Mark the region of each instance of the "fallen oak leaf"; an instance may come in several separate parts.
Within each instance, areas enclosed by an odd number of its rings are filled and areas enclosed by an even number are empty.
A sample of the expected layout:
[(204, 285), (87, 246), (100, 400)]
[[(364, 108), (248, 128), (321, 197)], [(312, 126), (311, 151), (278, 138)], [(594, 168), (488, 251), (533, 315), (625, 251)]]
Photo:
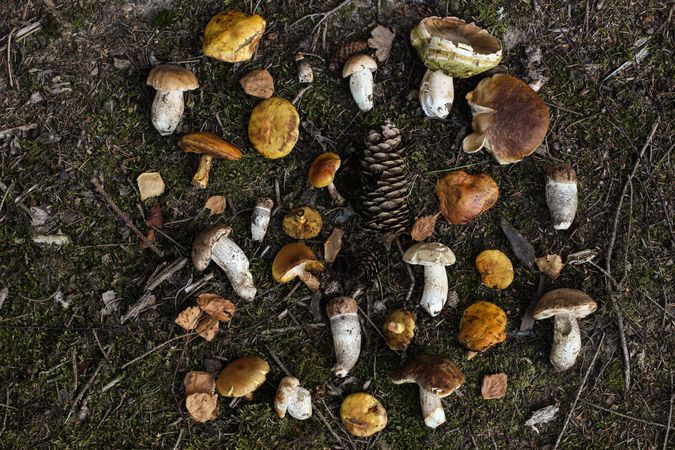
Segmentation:
[(535, 257), (535, 253), (534, 249), (527, 239), (505, 219), (501, 217), (500, 226), (507, 237), (517, 258), (532, 270)]
[(562, 261), (561, 256), (557, 255), (548, 255), (535, 259), (535, 261), (539, 270), (548, 276), (554, 281), (558, 278), (565, 264)]
[(486, 400), (495, 399), (500, 399), (505, 396), (507, 387), (507, 375), (504, 373), (497, 373), (499, 374), (487, 375), (483, 378), (481, 390), (482, 398)]
[(156, 205), (151, 208), (146, 218), (146, 225), (150, 227), (154, 227), (160, 229), (163, 227), (164, 221), (162, 209), (159, 205)]
[(418, 241), (422, 241), (426, 239), (432, 235), (434, 231), (440, 212), (432, 215), (423, 216), (417, 219), (412, 228), (410, 233), (413, 240)]
[(191, 331), (195, 329), (202, 314), (202, 310), (197, 306), (189, 307), (184, 310), (178, 314), (177, 318), (175, 319), (175, 323), (187, 331)]
[(216, 384), (214, 374), (202, 371), (189, 371), (184, 378), (184, 386), (186, 395), (190, 395), (196, 393), (204, 393), (211, 394), (215, 393)]
[(191, 416), (196, 420), (203, 423), (208, 421), (213, 420), (217, 417), (217, 406), (218, 394), (196, 393), (187, 395), (186, 402), (186, 407)]
[(209, 217), (211, 216), (223, 213), (226, 206), (226, 200), (224, 196), (219, 195), (215, 195), (208, 198), (205, 203), (204, 208), (209, 209), (210, 211)]
[(165, 185), (159, 172), (146, 172), (139, 175), (137, 179), (137, 183), (139, 190), (141, 201), (148, 199), (146, 198), (156, 197), (162, 194), (165, 189)]
[(337, 256), (342, 248), (342, 239), (345, 233), (341, 228), (335, 228), (332, 232), (328, 239), (324, 243), (324, 259), (328, 262), (334, 262)]
[(215, 319), (221, 322), (226, 322), (230, 321), (235, 312), (236, 307), (232, 302), (221, 297), (215, 294), (205, 293), (199, 295), (197, 299), (197, 303), (204, 312)]
[(385, 62), (389, 57), (392, 47), (395, 35), (390, 29), (381, 25), (379, 25), (370, 32), (372, 37), (368, 39), (368, 46), (376, 50), (375, 54), (379, 62)]

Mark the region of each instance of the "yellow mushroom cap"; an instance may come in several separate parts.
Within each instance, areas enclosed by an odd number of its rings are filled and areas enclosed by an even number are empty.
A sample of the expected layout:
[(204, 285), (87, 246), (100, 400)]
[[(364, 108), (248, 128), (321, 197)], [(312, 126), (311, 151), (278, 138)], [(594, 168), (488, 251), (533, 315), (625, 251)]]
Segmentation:
[(264, 33), (266, 22), (262, 17), (256, 14), (248, 15), (240, 11), (228, 10), (213, 16), (206, 27), (202, 46), (204, 55), (219, 60), (232, 63), (246, 61), (251, 59)]
[(302, 271), (311, 272), (319, 272), (323, 270), (323, 265), (308, 246), (300, 242), (296, 242), (285, 245), (278, 253), (273, 261), (272, 272), (274, 280), (281, 283), (289, 282), (297, 277)]
[(512, 282), (514, 278), (514, 270), (511, 262), (507, 256), (499, 250), (484, 250), (476, 257), (475, 264), (476, 268), (481, 275), (482, 282), (489, 288), (506, 289)]
[(415, 321), (412, 312), (404, 309), (397, 309), (390, 312), (385, 319), (382, 329), (388, 345), (391, 350), (398, 351), (403, 351), (408, 347), (414, 336)]
[(323, 225), (323, 221), (320, 213), (314, 208), (307, 206), (296, 208), (284, 216), (282, 223), (283, 231), (289, 236), (295, 239), (309, 239), (317, 236), (320, 232)]
[(477, 352), (481, 352), (492, 346), (505, 341), (506, 337), (506, 333), (507, 317), (505, 312), (498, 306), (490, 302), (484, 301), (479, 301), (467, 307), (464, 312), (461, 320), (459, 336), (459, 342), (470, 350)]
[(282, 158), (291, 152), (297, 141), (299, 134), (299, 115), (292, 103), (285, 99), (278, 97), (273, 97), (263, 101), (254, 108), (249, 119), (248, 130), (249, 139), (255, 149), (263, 156), (270, 159)]
[(330, 152), (325, 152), (318, 156), (311, 165), (309, 171), (309, 180), (311, 185), (316, 188), (324, 188), (331, 184), (337, 171), (341, 164), (340, 158), (337, 154)]
[(209, 132), (196, 132), (185, 135), (178, 140), (178, 145), (181, 150), (186, 153), (195, 153), (208, 155), (219, 159), (240, 160), (243, 156), (241, 150), (214, 134)]
[(363, 392), (359, 392), (351, 394), (344, 399), (340, 408), (340, 416), (343, 423), (348, 432), (357, 437), (367, 437), (371, 436), (385, 428), (387, 424), (387, 412), (379, 401), (371, 395)]
[(264, 360), (255, 356), (247, 356), (238, 359), (227, 365), (221, 372), (217, 379), (216, 386), (219, 394), (225, 397), (243, 397), (251, 394), (263, 384), (270, 369), (269, 364)]

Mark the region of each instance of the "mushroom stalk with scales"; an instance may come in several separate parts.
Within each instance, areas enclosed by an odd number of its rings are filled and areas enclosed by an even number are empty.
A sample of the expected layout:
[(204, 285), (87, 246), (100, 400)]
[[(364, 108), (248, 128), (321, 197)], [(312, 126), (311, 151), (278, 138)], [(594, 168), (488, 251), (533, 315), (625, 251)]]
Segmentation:
[(353, 298), (347, 297), (339, 297), (330, 301), (326, 307), (326, 311), (330, 321), (331, 331), (333, 339), (336, 358), (336, 364), (333, 369), (334, 374), (343, 379), (355, 365), (359, 357), (361, 346), (361, 331), (358, 316), (358, 307), (357, 303)]
[(547, 204), (556, 230), (565, 230), (570, 227), (574, 219), (576, 213), (578, 202), (577, 181), (576, 174), (573, 168), (566, 164), (556, 164), (546, 169), (547, 175), (545, 191)]
[(253, 241), (260, 242), (263, 240), (268, 228), (272, 210), (274, 203), (272, 199), (268, 198), (259, 198), (256, 203), (256, 205), (252, 214), (251, 225), (251, 233)]
[(420, 305), (426, 311), (433, 317), (438, 315), (447, 301), (448, 287), (447, 273), (445, 267), (455, 263), (455, 256), (451, 249), (440, 243), (418, 243), (410, 247), (405, 253), (403, 258), (406, 263), (414, 265), (420, 265), (424, 266), (424, 288)]
[(192, 71), (176, 65), (165, 64), (154, 67), (151, 71), (147, 79), (147, 85), (152, 86), (156, 91), (155, 97), (151, 109), (151, 118), (153, 125), (159, 132), (163, 136), (172, 134), (179, 124), (184, 111), (184, 104), (183, 91), (192, 90), (199, 88), (199, 82)]

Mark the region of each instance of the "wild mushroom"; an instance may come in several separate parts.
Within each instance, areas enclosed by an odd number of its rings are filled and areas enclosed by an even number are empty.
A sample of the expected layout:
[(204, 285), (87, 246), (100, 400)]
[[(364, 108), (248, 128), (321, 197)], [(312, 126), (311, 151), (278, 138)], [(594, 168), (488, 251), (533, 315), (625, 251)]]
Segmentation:
[(507, 256), (499, 250), (494, 249), (482, 251), (476, 258), (475, 261), (476, 270), (480, 273), (483, 284), (490, 288), (496, 288), (502, 290), (507, 288), (512, 282), (514, 278), (514, 270), (511, 262)]
[(341, 206), (345, 204), (345, 199), (339, 193), (333, 183), (335, 175), (341, 164), (341, 160), (338, 154), (330, 152), (324, 152), (315, 159), (309, 169), (309, 181), (312, 186), (316, 188), (327, 188), (329, 194), (336, 205)]
[(487, 174), (472, 175), (461, 170), (457, 170), (449, 173), (437, 181), (436, 191), (440, 204), (439, 208), (441, 213), (450, 224), (465, 224), (492, 207), (497, 201), (499, 197), (499, 189), (495, 181)]
[(358, 54), (349, 58), (345, 63), (342, 73), (343, 78), (349, 77), (350, 90), (353, 98), (359, 108), (363, 112), (367, 112), (373, 108), (373, 74), (377, 69), (377, 62), (371, 57), (364, 54)]
[(221, 61), (233, 63), (247, 61), (251, 59), (256, 50), (259, 43), (263, 36), (266, 24), (265, 20), (257, 14), (249, 15), (237, 10), (226, 10), (212, 17), (206, 27), (202, 47), (204, 55)]
[(419, 87), (419, 98), (420, 104), (426, 116), (431, 118), (444, 119), (449, 115), (454, 99), (454, 93), (453, 78), (445, 74), (440, 70), (434, 71), (428, 68)]
[(482, 352), (493, 346), (506, 340), (506, 334), (507, 316), (503, 309), (493, 303), (485, 301), (478, 301), (467, 307), (463, 314), (460, 324), (460, 328), (458, 341), (472, 352), (468, 355), (470, 360), (477, 353)]
[(505, 74), (498, 74), (482, 80), (473, 91), (469, 92), (466, 97), (471, 107), (473, 117), (472, 122), (473, 133), (463, 139), (463, 150), (468, 153), (474, 153), (484, 148), (491, 153), (500, 164), (509, 164), (517, 162), (534, 152), (544, 140), (549, 128), (549, 110), (544, 101), (523, 81)]
[(274, 280), (280, 283), (286, 283), (291, 281), (297, 277), (304, 282), (307, 287), (313, 292), (319, 291), (320, 283), (313, 273), (320, 272), (324, 269), (323, 265), (316, 257), (310, 248), (301, 242), (286, 244), (277, 254), (272, 265), (272, 273)]
[(299, 134), (299, 126), (300, 120), (298, 112), (291, 102), (279, 97), (272, 97), (258, 104), (253, 110), (250, 117), (248, 127), (248, 137), (254, 148), (264, 157), (270, 159), (282, 158), (290, 153), (296, 144)]
[(435, 428), (445, 423), (446, 419), (441, 400), (454, 392), (464, 382), (464, 374), (448, 359), (441, 356), (429, 354), (419, 354), (408, 359), (402, 367), (391, 373), (391, 379), (394, 384), (415, 383), (419, 386), (420, 401), (423, 419), (426, 425), (431, 428)]
[(184, 111), (184, 103), (183, 92), (196, 89), (200, 86), (194, 73), (187, 69), (176, 65), (165, 64), (156, 66), (151, 70), (147, 79), (147, 85), (152, 86), (156, 91), (155, 97), (151, 109), (151, 117), (152, 123), (159, 133), (164, 136), (172, 134), (179, 124)]
[(238, 296), (247, 300), (252, 300), (256, 294), (256, 288), (253, 282), (252, 275), (249, 270), (249, 261), (244, 252), (228, 237), (231, 232), (231, 228), (221, 224), (212, 227), (204, 231), (195, 239), (192, 249), (192, 258), (193, 264), (198, 271), (203, 272), (212, 260), (224, 271)]
[(253, 211), (251, 222), (251, 233), (253, 241), (261, 242), (263, 240), (269, 225), (271, 215), (271, 211), (274, 205), (273, 199), (268, 198), (259, 198)]
[(549, 292), (543, 295), (535, 307), (532, 315), (535, 320), (541, 320), (554, 317), (554, 333), (551, 351), (550, 360), (556, 371), (565, 371), (574, 365), (581, 348), (581, 339), (579, 327), (576, 319), (584, 318), (597, 310), (597, 303), (585, 293), (576, 289), (561, 288)]
[(323, 220), (319, 211), (309, 206), (302, 206), (294, 209), (284, 216), (282, 223), (282, 227), (285, 233), (292, 238), (301, 240), (310, 239), (317, 236), (320, 232), (323, 226)]
[(311, 66), (305, 59), (303, 53), (297, 53), (295, 56), (296, 65), (298, 73), (298, 79), (300, 83), (312, 83), (314, 78), (313, 71)]
[(252, 399), (254, 391), (258, 389), (265, 381), (267, 373), (270, 371), (270, 365), (264, 360), (255, 356), (245, 356), (234, 361), (229, 364), (222, 370), (217, 379), (216, 384), (217, 391), (221, 396), (238, 398), (245, 397), (248, 399)]
[(178, 140), (178, 147), (185, 153), (193, 153), (201, 155), (198, 168), (192, 179), (193, 185), (199, 188), (206, 188), (208, 185), (210, 171), (213, 159), (240, 160), (243, 156), (241, 151), (236, 147), (210, 132), (196, 132), (185, 135)]
[(451, 249), (440, 243), (435, 242), (433, 243), (417, 243), (410, 247), (404, 254), (403, 258), (406, 263), (414, 265), (420, 265), (424, 266), (424, 288), (420, 305), (426, 311), (433, 317), (439, 314), (447, 300), (448, 288), (448, 284), (447, 275), (445, 267), (455, 263), (455, 256)]
[(281, 380), (275, 395), (274, 406), (275, 411), (278, 417), (284, 418), (287, 412), (294, 418), (300, 420), (305, 420), (311, 417), (312, 411), (311, 395), (309, 391), (299, 386), (299, 380), (291, 376), (286, 376)]
[(388, 419), (386, 411), (380, 402), (373, 396), (364, 392), (359, 392), (348, 395), (343, 401), (340, 408), (340, 417), (342, 422), (349, 433), (358, 437), (368, 437), (377, 433), (386, 427)]
[(358, 306), (356, 301), (349, 297), (339, 297), (331, 300), (326, 307), (326, 311), (330, 321), (331, 330), (336, 358), (336, 364), (332, 369), (334, 374), (340, 378), (344, 378), (354, 366), (358, 360), (361, 347), (361, 333), (358, 315)]
[(411, 342), (414, 336), (415, 321), (412, 312), (404, 309), (397, 309), (390, 312), (385, 319), (382, 328), (383, 334), (390, 349), (394, 351), (405, 351), (408, 346)]
[(553, 220), (554, 228), (558, 230), (565, 230), (570, 227), (574, 219), (576, 212), (578, 203), (577, 184), (576, 173), (572, 167), (563, 163), (551, 165), (546, 171), (547, 176), (546, 183), (546, 199), (549, 210)]

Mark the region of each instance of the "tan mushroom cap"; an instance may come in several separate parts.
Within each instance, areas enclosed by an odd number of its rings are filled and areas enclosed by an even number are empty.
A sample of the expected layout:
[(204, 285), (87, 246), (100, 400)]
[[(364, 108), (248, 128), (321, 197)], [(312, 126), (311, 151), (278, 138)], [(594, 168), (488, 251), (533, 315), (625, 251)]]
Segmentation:
[(341, 160), (338, 154), (330, 152), (324, 152), (315, 159), (309, 169), (309, 181), (312, 186), (316, 188), (325, 188), (333, 182), (335, 175), (341, 164)]
[(197, 270), (201, 272), (210, 264), (213, 248), (222, 237), (226, 237), (231, 233), (232, 229), (224, 224), (220, 224), (207, 229), (198, 235), (193, 244), (191, 256), (193, 264)]
[(415, 322), (412, 312), (404, 309), (397, 309), (390, 312), (385, 319), (382, 328), (383, 333), (390, 349), (394, 351), (404, 351), (409, 345), (414, 337)]
[(217, 388), (219, 394), (225, 397), (240, 397), (249, 396), (264, 383), (267, 374), (270, 370), (269, 364), (264, 360), (255, 356), (247, 356), (238, 359), (229, 364), (223, 369), (218, 377), (216, 384)]
[(388, 420), (387, 413), (382, 405), (376, 398), (369, 394), (361, 392), (351, 394), (344, 399), (340, 408), (340, 416), (343, 423), (348, 432), (357, 437), (367, 437), (371, 436), (385, 428)]
[(326, 312), (328, 317), (332, 318), (339, 315), (350, 314), (356, 314), (358, 310), (358, 304), (355, 299), (350, 297), (344, 296), (342, 297), (337, 297), (328, 302), (326, 306)]
[(295, 239), (309, 239), (315, 237), (320, 233), (323, 226), (323, 220), (319, 211), (309, 206), (303, 206), (294, 209), (284, 216), (282, 223), (282, 228), (287, 235)]
[(218, 159), (239, 160), (243, 157), (241, 150), (214, 134), (209, 132), (196, 132), (185, 135), (178, 140), (178, 145), (181, 150), (186, 153), (192, 153), (208, 155)]
[(253, 110), (250, 117), (248, 127), (248, 137), (254, 148), (265, 158), (274, 159), (282, 158), (290, 153), (298, 140), (300, 118), (295, 106), (287, 100), (279, 97), (272, 97), (258, 104)]
[(418, 354), (408, 359), (402, 367), (392, 372), (390, 376), (394, 384), (415, 383), (419, 385), (421, 389), (431, 394), (441, 398), (448, 396), (458, 388), (464, 381), (464, 376), (458, 367), (447, 358), (441, 356), (429, 354)]
[(323, 269), (323, 265), (308, 246), (300, 242), (296, 242), (285, 245), (278, 253), (273, 261), (272, 272), (274, 280), (281, 283), (286, 283), (296, 278), (301, 271), (314, 272), (321, 272)]
[(454, 264), (456, 260), (455, 256), (451, 249), (441, 243), (435, 242), (427, 243), (423, 242), (412, 245), (405, 253), (403, 257), (404, 261), (409, 264), (420, 265), (424, 266), (439, 265), (448, 266)]
[(550, 291), (543, 295), (537, 304), (533, 312), (533, 319), (540, 320), (549, 318), (559, 314), (568, 314), (575, 318), (583, 318), (596, 311), (597, 307), (597, 303), (589, 296), (582, 291), (575, 289), (561, 288)]
[(497, 74), (480, 82), (475, 89), (465, 95), (471, 106), (473, 115), (472, 124), (473, 132), (463, 140), (464, 152), (473, 153), (485, 147), (500, 164), (508, 164), (517, 162), (534, 152), (544, 140), (549, 128), (549, 109), (543, 100), (523, 81), (505, 74)]
[(472, 175), (462, 170), (458, 170), (449, 173), (437, 181), (436, 190), (440, 205), (439, 210), (450, 224), (465, 224), (472, 220), (480, 214), (490, 209), (497, 201), (499, 197), (499, 189), (495, 181), (487, 174)]
[(459, 340), (465, 347), (472, 351), (479, 352), (485, 351), (490, 347), (506, 340), (506, 334), (507, 316), (503, 309), (493, 303), (485, 301), (479, 301), (467, 307), (463, 314), (460, 325)]
[(358, 54), (349, 58), (344, 64), (342, 74), (343, 78), (349, 77), (354, 73), (358, 71), (366, 69), (374, 73), (377, 69), (377, 64), (375, 60), (368, 55), (364, 54)]
[(513, 282), (514, 276), (514, 271), (513, 266), (509, 258), (504, 253), (499, 250), (493, 249), (483, 251), (475, 258), (475, 264), (476, 268), (480, 274), (483, 284), (490, 288), (505, 289)]
[(185, 91), (197, 89), (199, 86), (198, 80), (193, 72), (178, 65), (166, 64), (162, 64), (154, 67), (150, 72), (147, 79), (147, 84), (157, 90), (164, 91)]
[(248, 15), (238, 10), (226, 10), (212, 17), (206, 27), (202, 47), (204, 55), (219, 60), (232, 63), (250, 60), (255, 52), (259, 43), (263, 36), (266, 24), (265, 20), (259, 14)]

